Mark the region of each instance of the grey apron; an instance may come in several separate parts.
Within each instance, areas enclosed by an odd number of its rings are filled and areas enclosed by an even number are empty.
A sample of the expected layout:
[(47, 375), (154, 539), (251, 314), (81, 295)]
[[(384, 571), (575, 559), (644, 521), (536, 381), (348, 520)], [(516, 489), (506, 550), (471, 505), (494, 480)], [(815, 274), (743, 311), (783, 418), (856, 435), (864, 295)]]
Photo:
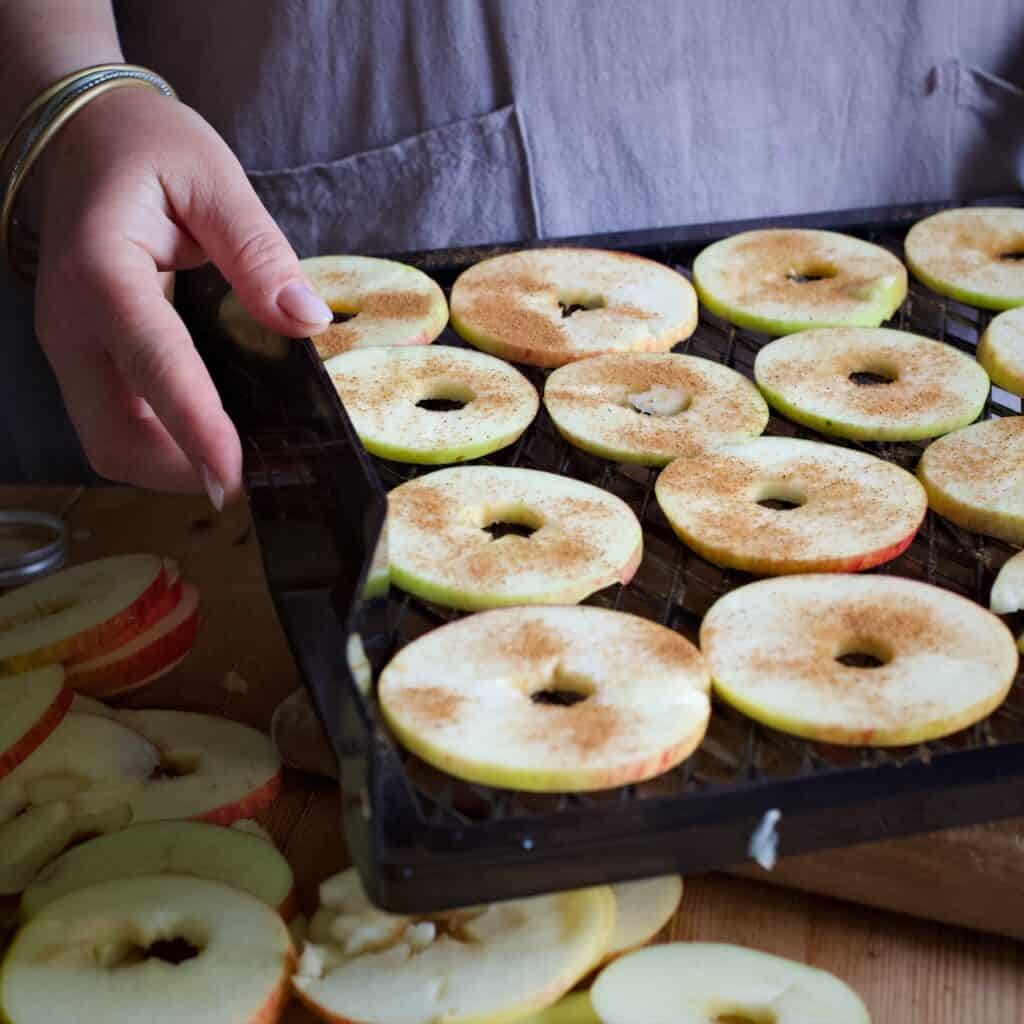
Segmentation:
[[(160, 4), (125, 0), (116, 5), (126, 58), (158, 69), (217, 128), (237, 152), (257, 190), (301, 255), (333, 251), (398, 251), (924, 200), (1021, 189), (1024, 181), (1024, 5), (1017, 0), (801, 0), (689, 2), (675, 0), (185, 0)], [(0, 391), (28, 372), (19, 364), (0, 367)], [(32, 461), (36, 476), (57, 478), (61, 470), (49, 459)], [(39, 430), (55, 413), (35, 413)]]

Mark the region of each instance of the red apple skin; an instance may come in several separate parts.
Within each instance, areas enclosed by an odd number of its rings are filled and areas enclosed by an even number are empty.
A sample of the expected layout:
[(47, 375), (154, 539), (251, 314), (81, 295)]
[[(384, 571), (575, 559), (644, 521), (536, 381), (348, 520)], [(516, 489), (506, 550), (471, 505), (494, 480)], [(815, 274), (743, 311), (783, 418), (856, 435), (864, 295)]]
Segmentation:
[(65, 685), (42, 717), (10, 749), (0, 752), (0, 778), (4, 777), (29, 756), (56, 728), (70, 708), (73, 697), (73, 691)]
[(133, 636), (145, 629), (159, 613), (167, 599), (168, 584), (166, 571), (163, 567), (153, 581), (134, 602), (122, 611), (103, 622), (58, 642), (7, 658), (0, 659), (0, 675), (18, 673), (56, 663), (72, 664), (89, 659), (123, 642), (125, 636)]
[[(113, 658), (104, 665), (80, 671), (73, 666), (69, 668), (67, 678), (69, 685), (81, 693), (100, 698), (122, 694), (151, 682), (183, 659), (193, 645), (200, 625), (199, 607), (197, 603), (196, 609), (175, 628), (145, 647), (122, 659)], [(159, 619), (149, 627), (158, 625)], [(117, 654), (115, 649), (110, 654)]]
[(107, 637), (102, 643), (86, 654), (76, 656), (65, 661), (71, 675), (74, 666), (112, 652), (130, 642), (174, 610), (180, 602), (183, 592), (183, 581), (180, 574), (167, 577), (167, 585), (162, 595), (141, 611), (140, 616), (125, 627), (121, 633)]
[(249, 1024), (278, 1024), (286, 1008), (291, 996), (291, 990), (290, 979), (296, 967), (296, 958), (293, 950), (286, 963), (280, 982), (264, 1006)]
[(228, 826), (241, 819), (256, 817), (273, 803), (279, 795), (281, 787), (281, 775), (279, 769), (273, 776), (241, 800), (234, 803), (215, 808), (195, 817), (195, 820), (217, 825)]
[[(757, 575), (788, 575), (802, 573), (848, 573), (866, 570), (893, 560), (907, 550), (913, 542), (920, 528), (920, 522), (906, 537), (891, 545), (850, 558), (825, 560), (821, 559), (806, 563), (792, 562), (783, 565), (773, 562), (765, 562), (755, 559), (748, 561), (734, 561), (730, 559), (727, 567)], [(718, 556), (719, 552), (705, 548), (679, 533), (680, 539), (705, 560), (720, 566), (726, 565)]]

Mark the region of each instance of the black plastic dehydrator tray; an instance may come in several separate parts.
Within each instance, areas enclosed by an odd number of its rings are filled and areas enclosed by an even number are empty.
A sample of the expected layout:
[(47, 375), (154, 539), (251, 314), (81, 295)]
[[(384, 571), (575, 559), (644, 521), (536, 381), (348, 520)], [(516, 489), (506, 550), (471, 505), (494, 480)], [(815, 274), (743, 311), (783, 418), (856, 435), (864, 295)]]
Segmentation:
[[(371, 457), (362, 450), (310, 342), (296, 343), (278, 361), (251, 357), (227, 342), (216, 328), (216, 305), (226, 286), (214, 275), (201, 273), (184, 283), (183, 310), (243, 440), (245, 477), (268, 583), (289, 643), (337, 754), (342, 782), (344, 839), (373, 899), (386, 909), (414, 912), (677, 871), (691, 873), (746, 861), (751, 835), (769, 809), (779, 809), (779, 855), (1024, 814), (1024, 679), (1019, 678), (1007, 702), (989, 718), (946, 739), (888, 751), (829, 747), (787, 737), (716, 703), (707, 737), (695, 755), (657, 780), (602, 793), (540, 796), (492, 789), (448, 778), (406, 754), (390, 737), (372, 700), (360, 696), (346, 658), (350, 635), (358, 634), (376, 675), (399, 646), (456, 615), (394, 590), (365, 600), (362, 588), (384, 519), (386, 490), (430, 467), (409, 467)], [(574, 449), (560, 438), (544, 411), (517, 444), (482, 461), (552, 471), (605, 487), (628, 502), (644, 525), (645, 558), (633, 582), (597, 593), (589, 602), (644, 615), (695, 639), (702, 615), (720, 594), (751, 579), (740, 573), (724, 572), (693, 554), (674, 536), (652, 495), (657, 470), (616, 465)], [(640, 253), (687, 272), (696, 254), (711, 240), (756, 226), (815, 226), (847, 231), (902, 253), (902, 237), (911, 223), (942, 207), (928, 205), (589, 237), (571, 242)], [(931, 513), (908, 552), (877, 571), (925, 580), (986, 603), (995, 574), (1012, 551), (1008, 545), (967, 533)], [(890, 325), (938, 338), (970, 353), (992, 314), (937, 296), (916, 282)], [(677, 350), (721, 361), (747, 375), (767, 337), (734, 327), (702, 311), (699, 327)], [(511, 246), (402, 255), (449, 288), (459, 270)], [(853, 444), (912, 469), (924, 447), (920, 444), (862, 444), (821, 437), (833, 444)], [(817, 437), (774, 414), (766, 433)], [(990, 400), (984, 416), (1017, 414), (1016, 399)], [(449, 327), (437, 343), (461, 343)], [(540, 390), (545, 373), (526, 368)]]

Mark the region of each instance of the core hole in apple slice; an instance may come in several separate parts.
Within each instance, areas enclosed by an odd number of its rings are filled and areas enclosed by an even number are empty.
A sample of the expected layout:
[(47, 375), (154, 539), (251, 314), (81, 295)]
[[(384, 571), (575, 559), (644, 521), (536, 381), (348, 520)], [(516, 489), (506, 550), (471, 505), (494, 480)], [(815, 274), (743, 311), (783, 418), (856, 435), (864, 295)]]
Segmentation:
[(807, 498), (805, 493), (789, 484), (777, 483), (771, 483), (761, 487), (755, 500), (758, 505), (764, 508), (779, 511), (787, 511), (799, 508), (806, 504)]
[(833, 278), (838, 275), (838, 269), (833, 265), (826, 263), (812, 263), (802, 267), (789, 269), (785, 274), (788, 281), (798, 284), (805, 284)]
[(598, 309), (606, 308), (607, 302), (604, 295), (575, 292), (564, 292), (558, 296), (558, 304), (561, 310), (562, 319), (568, 318), (578, 313)]
[(555, 669), (549, 682), (541, 688), (530, 693), (530, 699), (535, 704), (570, 707), (583, 702), (594, 696), (597, 688), (592, 680), (580, 675), (569, 671), (559, 664)]
[(865, 386), (869, 387), (890, 384), (896, 382), (897, 376), (868, 370), (863, 371), (854, 371), (848, 375), (848, 379), (853, 383), (859, 386)]
[(537, 512), (522, 504), (499, 506), (484, 509), (481, 514), (481, 527), (494, 541), (509, 536), (529, 538), (544, 525), (544, 518)]
[(477, 396), (472, 388), (456, 381), (435, 380), (429, 383), (422, 396), (415, 403), (417, 407), (428, 411), (443, 412), (460, 410), (470, 403), (474, 401)]

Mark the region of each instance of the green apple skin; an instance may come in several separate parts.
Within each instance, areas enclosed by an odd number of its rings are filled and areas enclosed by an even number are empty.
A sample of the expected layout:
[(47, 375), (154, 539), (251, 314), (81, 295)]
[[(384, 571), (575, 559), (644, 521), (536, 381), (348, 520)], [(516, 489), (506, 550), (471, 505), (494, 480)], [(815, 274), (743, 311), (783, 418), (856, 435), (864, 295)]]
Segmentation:
[(928, 440), (968, 425), (978, 418), (984, 409), (988, 394), (988, 387), (979, 397), (976, 406), (964, 415), (946, 420), (937, 421), (919, 429), (910, 429), (896, 425), (867, 429), (835, 419), (820, 417), (808, 412), (788, 401), (777, 392), (759, 383), (761, 392), (770, 406), (788, 419), (823, 434), (851, 440), (886, 441), (890, 442)]
[(1002, 311), (1013, 309), (1024, 305), (1024, 294), (1017, 297), (998, 296), (959, 286), (935, 277), (927, 272), (907, 254), (906, 265), (917, 279), (936, 294), (943, 295), (962, 303), (984, 309)]
[(834, 321), (826, 319), (805, 320), (801, 319), (778, 320), (754, 315), (719, 301), (702, 287), (696, 273), (700, 259), (699, 255), (694, 265), (695, 277), (694, 283), (701, 303), (711, 313), (739, 327), (770, 335), (781, 336), (816, 328), (846, 326), (877, 327), (890, 318), (903, 302), (907, 290), (905, 280), (898, 278), (876, 287), (872, 293), (871, 303), (858, 313)]

